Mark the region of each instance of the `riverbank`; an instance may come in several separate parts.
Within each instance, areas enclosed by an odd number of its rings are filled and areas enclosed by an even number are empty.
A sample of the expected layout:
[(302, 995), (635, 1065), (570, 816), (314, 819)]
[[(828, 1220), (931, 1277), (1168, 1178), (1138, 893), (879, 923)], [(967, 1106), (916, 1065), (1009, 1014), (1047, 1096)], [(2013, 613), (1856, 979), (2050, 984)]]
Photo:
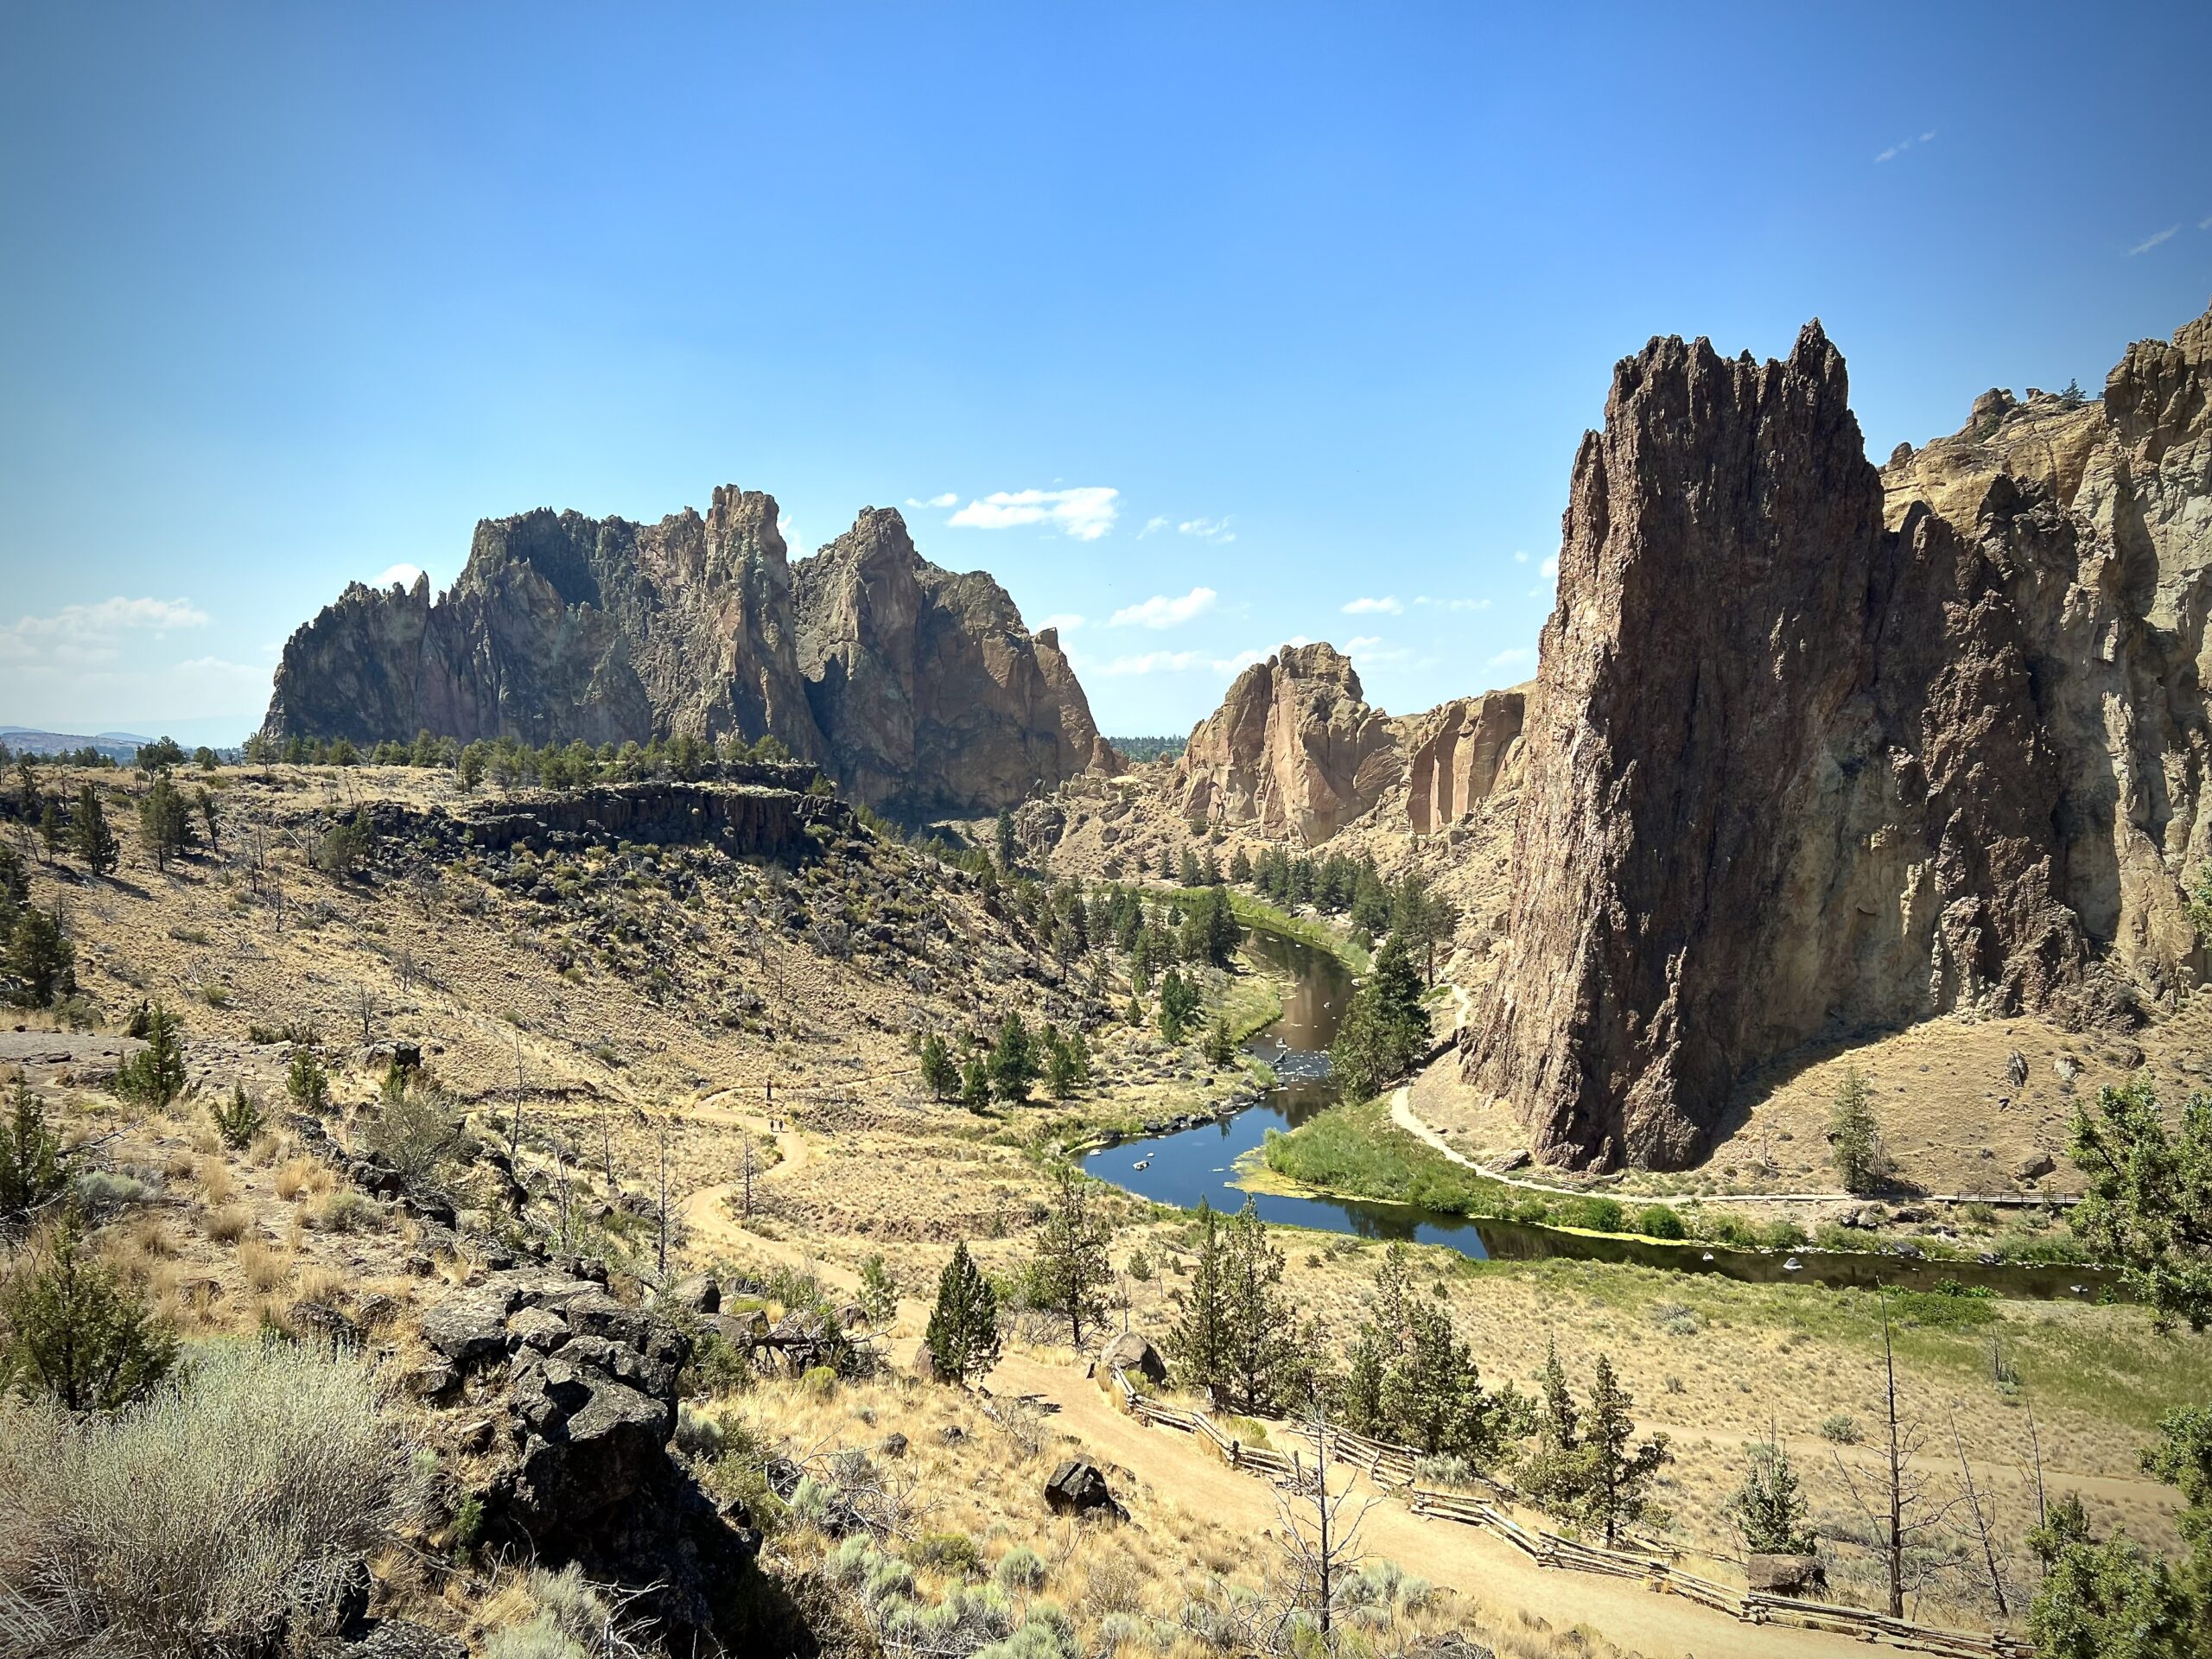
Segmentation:
[(1232, 886), (1224, 888), (1237, 923), (1249, 929), (1255, 928), (1325, 951), (1355, 975), (1365, 975), (1372, 966), (1371, 950), (1354, 940), (1350, 931), (1315, 918), (1295, 916)]
[(1826, 1255), (1950, 1263), (1963, 1268), (2095, 1268), (2088, 1252), (2047, 1215), (2019, 1214), (2004, 1222), (1962, 1204), (1952, 1226), (1847, 1226), (1835, 1220), (1815, 1221), (1809, 1228), (1791, 1217), (1747, 1215), (1701, 1198), (1678, 1204), (1521, 1185), (1483, 1173), (1401, 1126), (1388, 1096), (1339, 1106), (1287, 1133), (1271, 1132), (1261, 1154), (1273, 1175), (1317, 1194), (1403, 1205), (1434, 1214), (1601, 1236), (1633, 1243), (1671, 1246), (1698, 1243), (1734, 1251), (1818, 1251)]

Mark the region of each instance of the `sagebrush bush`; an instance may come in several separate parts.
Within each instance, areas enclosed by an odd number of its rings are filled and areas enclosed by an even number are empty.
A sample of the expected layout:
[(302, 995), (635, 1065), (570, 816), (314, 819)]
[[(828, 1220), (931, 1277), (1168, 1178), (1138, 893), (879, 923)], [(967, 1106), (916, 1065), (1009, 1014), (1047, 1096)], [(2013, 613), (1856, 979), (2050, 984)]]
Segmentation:
[(215, 1659), (273, 1649), (293, 1619), (327, 1603), (348, 1559), (378, 1547), (412, 1499), (410, 1437), (366, 1361), (287, 1343), (219, 1344), (146, 1400), (111, 1418), (76, 1418), (45, 1402), (0, 1408), (0, 1649), (28, 1658), (92, 1652), (122, 1659)]
[(628, 1659), (646, 1650), (639, 1647), (634, 1622), (622, 1618), (619, 1605), (572, 1564), (556, 1573), (532, 1567), (524, 1585), (523, 1599), (529, 1611), (521, 1621), (493, 1633), (485, 1646), (486, 1659)]

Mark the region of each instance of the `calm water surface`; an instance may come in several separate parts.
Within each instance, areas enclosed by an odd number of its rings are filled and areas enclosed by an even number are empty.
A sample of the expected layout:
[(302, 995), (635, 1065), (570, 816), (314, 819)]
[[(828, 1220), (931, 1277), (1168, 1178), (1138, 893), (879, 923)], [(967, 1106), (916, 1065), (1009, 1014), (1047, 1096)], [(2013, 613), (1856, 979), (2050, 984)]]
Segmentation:
[(1473, 1219), (1408, 1205), (1319, 1196), (1248, 1195), (1236, 1185), (1236, 1161), (1262, 1145), (1268, 1128), (1293, 1128), (1338, 1101), (1326, 1054), (1354, 987), (1353, 976), (1332, 954), (1294, 940), (1254, 929), (1244, 938), (1246, 955), (1289, 981), (1282, 1016), (1244, 1046), (1274, 1069), (1281, 1084), (1261, 1102), (1212, 1125), (1107, 1147), (1084, 1159), (1086, 1172), (1152, 1201), (1188, 1209), (1208, 1198), (1217, 1209), (1239, 1209), (1249, 1196), (1268, 1222), (1447, 1247), (1475, 1258), (1533, 1260), (1556, 1256), (1620, 1262), (1719, 1274), (1746, 1282), (1808, 1281), (1834, 1286), (1930, 1288), (1944, 1280), (1988, 1287), (2005, 1297), (2048, 1299), (2095, 1295), (2106, 1281), (2098, 1269), (1929, 1262), (1851, 1253), (1710, 1250), (1702, 1243), (1674, 1245), (1586, 1235), (1510, 1222)]

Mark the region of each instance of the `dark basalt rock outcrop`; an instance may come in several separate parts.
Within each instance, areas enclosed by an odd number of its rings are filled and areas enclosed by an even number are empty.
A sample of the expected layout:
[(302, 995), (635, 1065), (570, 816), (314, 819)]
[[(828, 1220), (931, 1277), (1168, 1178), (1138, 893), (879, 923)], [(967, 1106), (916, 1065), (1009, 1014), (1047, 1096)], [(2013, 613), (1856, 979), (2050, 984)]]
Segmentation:
[(832, 772), (855, 798), (906, 815), (995, 810), (1088, 767), (1118, 768), (1052, 630), (1031, 637), (1008, 595), (986, 575), (944, 572), (919, 557), (897, 512), (873, 508), (814, 558), (790, 566), (772, 497), (723, 486), (703, 517), (689, 508), (652, 526), (543, 510), (479, 524), (466, 568), (450, 590), (435, 600), (425, 577), (409, 589), (353, 586), (287, 642), (263, 729), (270, 738), (344, 736), (361, 744), (416, 734), (601, 744), (672, 735), (778, 737), (798, 756)]
[[(2035, 1011), (2072, 1023), (2115, 1017), (2192, 979), (2202, 966), (2177, 880), (2205, 852), (2198, 809), (2207, 746), (2199, 673), (2212, 592), (2212, 442), (2205, 433), (2212, 318), (2128, 353), (2099, 406), (1989, 405), (1958, 439), (1893, 458), (1887, 483), (1866, 460), (1840, 357), (1815, 323), (1784, 362), (1723, 359), (1704, 340), (1658, 340), (1617, 367), (1604, 429), (1583, 441), (1566, 518), (1557, 598), (1526, 712), (1506, 947), (1468, 1028), (1468, 1075), (1515, 1104), (1546, 1157), (1573, 1165), (1676, 1166), (1694, 1156), (1746, 1071), (1805, 1041), (1963, 1007)], [(2064, 442), (2034, 442), (2011, 427), (2038, 407)]]
[(840, 836), (854, 832), (856, 823), (851, 807), (840, 800), (790, 787), (663, 781), (601, 785), (569, 792), (512, 797), (457, 813), (436, 807), (423, 810), (390, 802), (373, 803), (361, 810), (376, 838), (377, 850), (403, 860), (432, 849), (448, 856), (469, 849), (496, 853), (522, 848), (540, 855), (554, 849), (618, 846), (625, 842), (658, 846), (715, 844), (732, 855), (794, 861), (815, 849), (808, 831), (815, 826)]
[(579, 1561), (591, 1576), (649, 1591), (639, 1605), (667, 1632), (709, 1636), (717, 1630), (717, 1608), (749, 1567), (760, 1542), (740, 1505), (715, 1503), (667, 1449), (676, 1425), (677, 1377), (690, 1354), (690, 1339), (670, 1320), (616, 1300), (597, 1279), (554, 1267), (524, 1267), (491, 1274), (426, 1311), (421, 1334), (459, 1382), (454, 1409), (490, 1417), (498, 1470), (483, 1493), (486, 1541), (528, 1548), (549, 1566)]

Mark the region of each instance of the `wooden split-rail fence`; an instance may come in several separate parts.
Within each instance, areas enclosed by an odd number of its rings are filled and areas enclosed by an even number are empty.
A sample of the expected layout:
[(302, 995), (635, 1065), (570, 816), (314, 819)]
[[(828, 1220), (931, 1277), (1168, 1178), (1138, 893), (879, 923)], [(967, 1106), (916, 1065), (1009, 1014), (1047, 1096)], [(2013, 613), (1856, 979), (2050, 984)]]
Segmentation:
[[(1954, 1659), (2033, 1659), (2030, 1643), (2002, 1633), (1980, 1634), (1925, 1625), (1862, 1609), (1752, 1591), (1738, 1591), (1692, 1573), (1658, 1554), (1595, 1547), (1540, 1529), (1530, 1530), (1489, 1499), (1469, 1493), (1425, 1489), (1417, 1484), (1417, 1452), (1338, 1427), (1326, 1430), (1331, 1456), (1405, 1501), (1413, 1513), (1484, 1528), (1543, 1567), (1599, 1574), (1641, 1583), (1657, 1593), (1678, 1595), (1745, 1623), (1793, 1625)], [(1118, 1366), (1110, 1372), (1112, 1388), (1123, 1409), (1142, 1422), (1192, 1433), (1211, 1442), (1228, 1463), (1278, 1483), (1311, 1476), (1312, 1466), (1269, 1447), (1247, 1444), (1224, 1430), (1208, 1413), (1169, 1406), (1139, 1389)], [(1313, 1446), (1317, 1432), (1309, 1425), (1284, 1424), (1285, 1433)], [(1484, 1480), (1502, 1498), (1510, 1489)]]

